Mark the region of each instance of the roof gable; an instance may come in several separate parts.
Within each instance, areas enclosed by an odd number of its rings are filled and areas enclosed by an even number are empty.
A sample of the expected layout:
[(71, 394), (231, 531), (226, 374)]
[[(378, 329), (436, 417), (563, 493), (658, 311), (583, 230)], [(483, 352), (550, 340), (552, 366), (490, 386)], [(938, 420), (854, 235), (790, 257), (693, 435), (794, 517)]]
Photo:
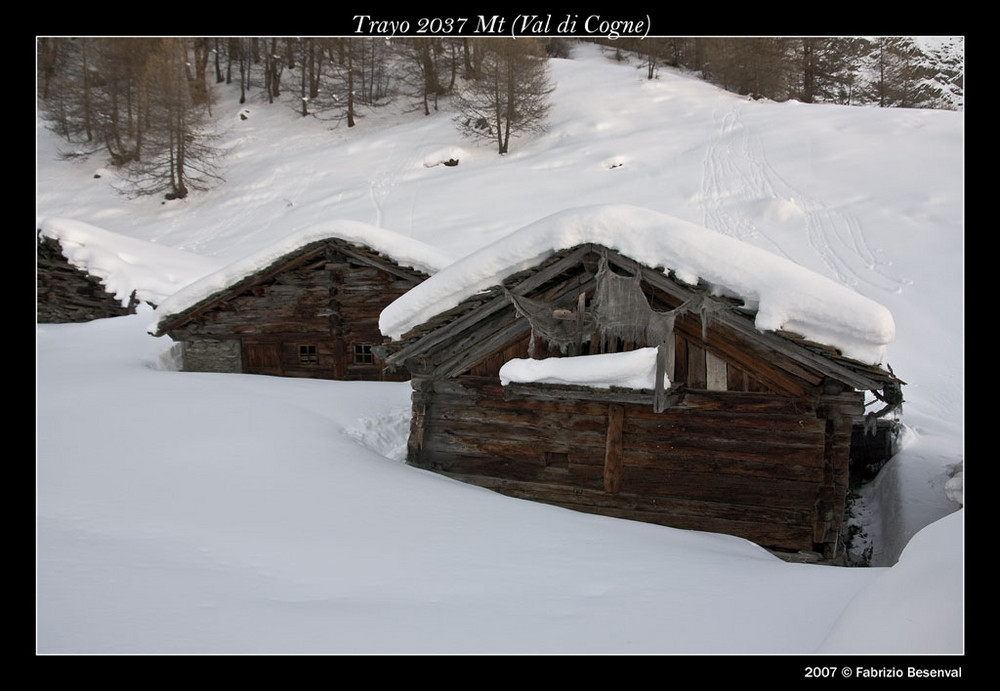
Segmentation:
[(754, 312), (754, 327), (758, 332), (787, 331), (838, 349), (843, 355), (868, 364), (881, 363), (896, 330), (890, 313), (883, 307), (840, 284), (751, 245), (681, 220), (638, 207), (615, 205), (574, 209), (542, 219), (451, 265), (386, 308), (381, 315), (380, 326), (384, 335), (397, 339), (435, 317), (499, 285), (505, 278), (530, 268), (561, 251), (588, 243), (611, 250), (681, 284), (704, 286), (711, 296), (738, 298)]
[[(575, 329), (581, 329), (581, 339), (590, 342), (591, 353), (598, 350), (592, 339), (624, 338), (651, 347), (664, 340), (664, 330), (672, 334), (675, 319), (695, 314), (686, 327), (683, 318), (677, 328), (692, 330), (691, 338), (703, 342), (749, 369), (774, 360), (763, 375), (776, 390), (801, 391), (801, 381), (816, 387), (827, 376), (859, 389), (877, 390), (896, 378), (882, 369), (845, 357), (832, 348), (788, 334), (760, 331), (755, 323), (755, 308), (737, 298), (714, 294), (708, 284), (689, 285), (670, 273), (651, 268), (605, 246), (589, 243), (557, 252), (529, 268), (507, 277), (502, 283), (475, 294), (411, 330), (407, 337), (395, 343), (386, 362), (393, 367), (406, 363), (447, 378), (468, 370), (525, 333), (543, 332), (547, 344), (565, 349)], [(629, 276), (649, 294), (624, 299), (641, 305), (616, 315), (601, 314), (600, 295), (602, 285), (619, 276)], [(539, 327), (541, 319), (530, 314), (536, 300), (540, 316), (547, 311), (554, 320)], [(564, 334), (554, 333), (560, 322), (567, 326)]]
[(260, 251), (231, 264), (191, 284), (173, 295), (156, 310), (154, 323), (149, 326), (149, 332), (158, 336), (235, 295), (308, 261), (331, 248), (357, 262), (378, 268), (416, 284), (448, 263), (451, 259), (442, 252), (404, 236), (356, 222), (339, 221), (299, 231)]

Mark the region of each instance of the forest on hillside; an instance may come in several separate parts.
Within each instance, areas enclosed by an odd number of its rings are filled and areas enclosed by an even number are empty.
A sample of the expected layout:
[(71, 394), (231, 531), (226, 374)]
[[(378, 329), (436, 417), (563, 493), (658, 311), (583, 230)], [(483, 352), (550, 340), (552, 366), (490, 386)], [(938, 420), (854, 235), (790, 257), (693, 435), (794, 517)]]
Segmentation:
[[(467, 136), (489, 140), (501, 155), (510, 151), (511, 136), (543, 128), (553, 87), (545, 67), (549, 58), (570, 56), (572, 38), (535, 38), (401, 37), (391, 41), (370, 37), (40, 37), (36, 39), (37, 99), (39, 114), (51, 129), (72, 145), (73, 155), (103, 154), (126, 174), (133, 194), (164, 194), (168, 199), (185, 197), (191, 189), (206, 189), (219, 179), (219, 154), (207, 125), (214, 106), (212, 84), (231, 84), (240, 104), (251, 100), (293, 109), (297, 114), (355, 127), (367, 111), (392, 103), (405, 103), (416, 117), (436, 111), (441, 100), (448, 98), (457, 128)], [(750, 98), (882, 107), (963, 109), (964, 105), (964, 43), (960, 36), (948, 42), (929, 42), (910, 37), (651, 37), (640, 39), (601, 40), (610, 58), (630, 62), (645, 79), (656, 79), (662, 66), (685, 69), (718, 86)]]

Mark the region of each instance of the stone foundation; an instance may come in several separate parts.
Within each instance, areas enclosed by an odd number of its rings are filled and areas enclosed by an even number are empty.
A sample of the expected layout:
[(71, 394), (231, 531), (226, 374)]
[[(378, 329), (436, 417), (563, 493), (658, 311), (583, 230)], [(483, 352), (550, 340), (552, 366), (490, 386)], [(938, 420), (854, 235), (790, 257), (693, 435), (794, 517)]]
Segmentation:
[(185, 341), (183, 345), (183, 371), (234, 373), (242, 373), (241, 345), (239, 340), (226, 339), (228, 340), (209, 340)]

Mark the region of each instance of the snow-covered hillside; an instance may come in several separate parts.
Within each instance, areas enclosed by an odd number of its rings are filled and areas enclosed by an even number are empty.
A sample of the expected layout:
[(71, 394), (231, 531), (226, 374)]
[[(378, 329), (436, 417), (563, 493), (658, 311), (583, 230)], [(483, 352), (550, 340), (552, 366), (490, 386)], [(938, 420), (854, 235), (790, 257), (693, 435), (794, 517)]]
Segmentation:
[[(875, 652), (952, 654), (964, 651), (962, 470), (964, 461), (964, 113), (952, 111), (899, 110), (749, 101), (667, 68), (652, 82), (636, 67), (610, 60), (595, 45), (577, 45), (570, 59), (551, 60), (554, 97), (546, 133), (515, 141), (508, 156), (460, 138), (447, 105), (429, 117), (407, 111), (402, 100), (366, 114), (353, 129), (297, 116), (293, 107), (253, 98), (245, 105), (223, 84), (212, 109), (226, 153), (224, 184), (182, 200), (128, 199), (115, 192), (117, 173), (98, 158), (59, 160), (66, 145), (38, 123), (36, 211), (40, 224), (76, 223), (203, 258), (206, 270), (245, 259), (298, 231), (341, 220), (391, 231), (462, 258), (539, 219), (587, 204), (632, 205), (714, 230), (806, 268), (888, 309), (896, 330), (884, 358), (904, 382), (902, 449), (856, 505), (876, 566), (863, 570), (785, 563), (745, 540), (590, 516), (504, 497), (403, 465), (409, 410), (408, 384), (316, 381), (173, 371), (171, 342), (148, 335), (152, 312), (83, 324), (37, 326), (37, 648), (44, 653), (855, 653), (861, 640)], [(152, 251), (148, 258), (122, 253), (150, 272), (128, 280), (163, 285)]]

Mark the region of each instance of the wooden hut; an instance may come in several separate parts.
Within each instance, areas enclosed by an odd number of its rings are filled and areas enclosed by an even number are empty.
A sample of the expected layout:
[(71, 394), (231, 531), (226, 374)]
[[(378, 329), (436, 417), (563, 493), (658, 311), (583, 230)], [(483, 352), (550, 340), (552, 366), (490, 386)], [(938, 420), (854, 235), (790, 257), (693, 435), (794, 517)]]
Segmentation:
[(140, 303), (155, 307), (185, 285), (220, 267), (216, 260), (106, 230), (74, 219), (46, 218), (38, 224), (36, 258), (36, 318), (39, 323), (80, 322), (135, 313)]
[(386, 374), (382, 362), (372, 350), (384, 340), (378, 329), (379, 311), (449, 261), (438, 251), (406, 237), (360, 223), (336, 222), (294, 233), (278, 243), (207, 276), (177, 293), (157, 310), (157, 320), (149, 332), (156, 336), (167, 335), (182, 344), (182, 369), (189, 371), (228, 372), (345, 380), (405, 379), (405, 373)]
[[(831, 345), (779, 329), (760, 328), (768, 291), (748, 299), (725, 287), (723, 271), (705, 281), (709, 263), (758, 262), (764, 253), (718, 234), (628, 207), (566, 215), (520, 232), (453, 265), (389, 307), (382, 316), (383, 332), (396, 339), (385, 352), (389, 366), (405, 367), (412, 376), (412, 418), (407, 462), (516, 497), (542, 501), (578, 510), (684, 528), (733, 534), (779, 550), (836, 553), (849, 485), (852, 429), (865, 417), (865, 392), (874, 392), (885, 411), (899, 404), (901, 383), (889, 370), (848, 356)], [(534, 378), (504, 376), (514, 363), (590, 365), (606, 354), (643, 350), (652, 364), (648, 384), (619, 386), (541, 376)], [(844, 298), (859, 322), (873, 316), (872, 334), (886, 325), (884, 309), (852, 292)], [(781, 281), (786, 261), (772, 256), (755, 268), (758, 275)], [(700, 232), (710, 241), (693, 264), (677, 248), (701, 243)], [(831, 281), (818, 291), (833, 301), (847, 293)], [(820, 329), (837, 331), (821, 316)], [(810, 321), (797, 322), (811, 333)]]
[(117, 298), (97, 276), (89, 272), (84, 265), (71, 262), (58, 238), (46, 237), (39, 229), (36, 253), (36, 319), (38, 323), (59, 323), (84, 322), (102, 318), (134, 314), (138, 301), (134, 290), (124, 301)]

